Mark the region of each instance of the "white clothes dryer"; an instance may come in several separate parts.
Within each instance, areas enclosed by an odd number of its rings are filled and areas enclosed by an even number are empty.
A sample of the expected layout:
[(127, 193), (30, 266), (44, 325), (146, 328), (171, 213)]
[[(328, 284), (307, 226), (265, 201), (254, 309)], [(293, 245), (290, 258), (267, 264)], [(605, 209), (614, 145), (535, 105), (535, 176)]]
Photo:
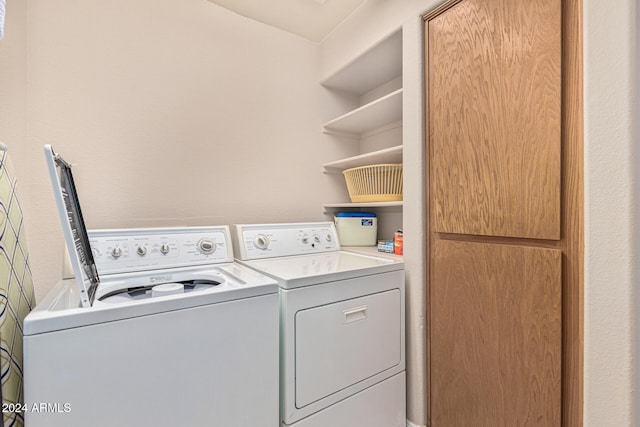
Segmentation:
[(26, 424), (30, 427), (197, 426), (278, 426), (278, 287), (275, 281), (234, 262), (228, 226), (86, 231), (68, 164), (45, 147), (65, 237), (76, 279), (60, 281), (24, 320), (24, 407)]
[(362, 255), (341, 250), (334, 224), (330, 222), (315, 223), (236, 225), (234, 233), (237, 254), (241, 263), (275, 279), (280, 287), (280, 410), (281, 426), (312, 427), (344, 427), (358, 425), (374, 427), (398, 427), (406, 425), (405, 358), (405, 301), (404, 264), (401, 260)]

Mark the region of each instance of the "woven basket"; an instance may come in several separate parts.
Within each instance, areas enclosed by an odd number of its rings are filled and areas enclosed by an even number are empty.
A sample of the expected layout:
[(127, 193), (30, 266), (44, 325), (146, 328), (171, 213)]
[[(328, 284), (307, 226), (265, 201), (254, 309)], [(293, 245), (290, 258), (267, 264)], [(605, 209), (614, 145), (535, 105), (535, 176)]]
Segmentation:
[(398, 201), (402, 201), (403, 169), (402, 164), (379, 164), (348, 169), (343, 171), (348, 191), (351, 201), (355, 203), (362, 202), (377, 202)]

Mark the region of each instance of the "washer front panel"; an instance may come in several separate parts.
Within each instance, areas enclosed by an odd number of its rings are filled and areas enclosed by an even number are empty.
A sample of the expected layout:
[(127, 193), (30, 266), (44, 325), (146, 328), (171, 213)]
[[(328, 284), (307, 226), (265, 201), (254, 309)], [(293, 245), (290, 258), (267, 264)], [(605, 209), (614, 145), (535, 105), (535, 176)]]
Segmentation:
[(110, 427), (117, 426), (216, 426), (239, 427), (253, 426), (278, 427), (278, 294), (273, 294), (165, 312), (134, 318), (88, 325), (25, 337), (24, 355), (25, 371), (25, 402), (66, 405), (67, 411), (26, 412), (26, 425), (31, 427), (70, 426)]

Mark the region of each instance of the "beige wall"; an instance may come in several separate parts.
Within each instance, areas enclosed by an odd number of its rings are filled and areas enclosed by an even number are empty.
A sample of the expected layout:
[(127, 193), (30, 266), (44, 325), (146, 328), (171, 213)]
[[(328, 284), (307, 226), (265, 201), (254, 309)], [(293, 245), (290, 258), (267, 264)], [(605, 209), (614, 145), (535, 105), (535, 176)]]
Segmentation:
[(638, 426), (637, 397), (638, 354), (635, 346), (638, 339), (637, 321), (638, 317), (638, 218), (638, 81), (638, 2), (634, 0), (618, 0), (614, 8), (599, 0), (584, 0), (585, 128), (585, 374), (585, 426)]
[[(28, 136), (25, 147), (27, 169), (21, 173), (31, 178), (26, 199), (31, 203), (27, 223), (37, 297), (41, 298), (60, 276), (63, 249), (61, 233), (42, 153), (42, 144), (49, 143), (73, 164), (86, 224), (91, 228), (106, 228), (317, 220), (324, 219), (320, 205), (324, 201), (335, 201), (345, 185), (335, 176), (322, 175), (320, 164), (351, 154), (355, 148), (327, 141), (320, 131), (321, 124), (345, 109), (317, 84), (318, 46), (298, 37), (236, 15), (205, 0), (70, 1), (29, 0), (28, 5)], [(7, 19), (11, 23), (16, 18), (11, 7), (19, 1), (9, 0)]]

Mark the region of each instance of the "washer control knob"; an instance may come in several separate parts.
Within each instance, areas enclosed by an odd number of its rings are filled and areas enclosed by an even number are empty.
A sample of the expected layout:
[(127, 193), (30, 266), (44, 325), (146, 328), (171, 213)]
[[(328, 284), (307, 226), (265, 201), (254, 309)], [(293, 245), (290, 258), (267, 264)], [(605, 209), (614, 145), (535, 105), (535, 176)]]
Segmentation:
[(260, 235), (256, 236), (253, 243), (256, 248), (262, 250), (266, 250), (268, 247), (270, 242), (268, 237), (267, 236), (263, 234), (258, 234)]
[(201, 239), (198, 243), (198, 247), (201, 252), (205, 254), (210, 254), (214, 252), (215, 252), (216, 247), (215, 242), (211, 239), (204, 238), (206, 239)]
[(143, 256), (146, 255), (147, 251), (147, 248), (144, 246), (138, 246), (136, 252), (139, 256)]
[(119, 247), (114, 247), (111, 252), (112, 257), (117, 258), (118, 258), (123, 255), (123, 250)]
[(309, 239), (307, 235), (306, 234), (301, 237), (301, 241), (303, 244), (307, 244), (309, 241)]
[(332, 239), (332, 235), (329, 233), (328, 232), (325, 236), (325, 240), (328, 242), (331, 242), (333, 238)]
[(160, 247), (160, 252), (164, 255), (168, 254), (170, 250), (170, 249), (169, 245), (166, 243), (162, 243)]
[(318, 235), (314, 235), (313, 237), (313, 241), (316, 243), (320, 243), (320, 237)]

